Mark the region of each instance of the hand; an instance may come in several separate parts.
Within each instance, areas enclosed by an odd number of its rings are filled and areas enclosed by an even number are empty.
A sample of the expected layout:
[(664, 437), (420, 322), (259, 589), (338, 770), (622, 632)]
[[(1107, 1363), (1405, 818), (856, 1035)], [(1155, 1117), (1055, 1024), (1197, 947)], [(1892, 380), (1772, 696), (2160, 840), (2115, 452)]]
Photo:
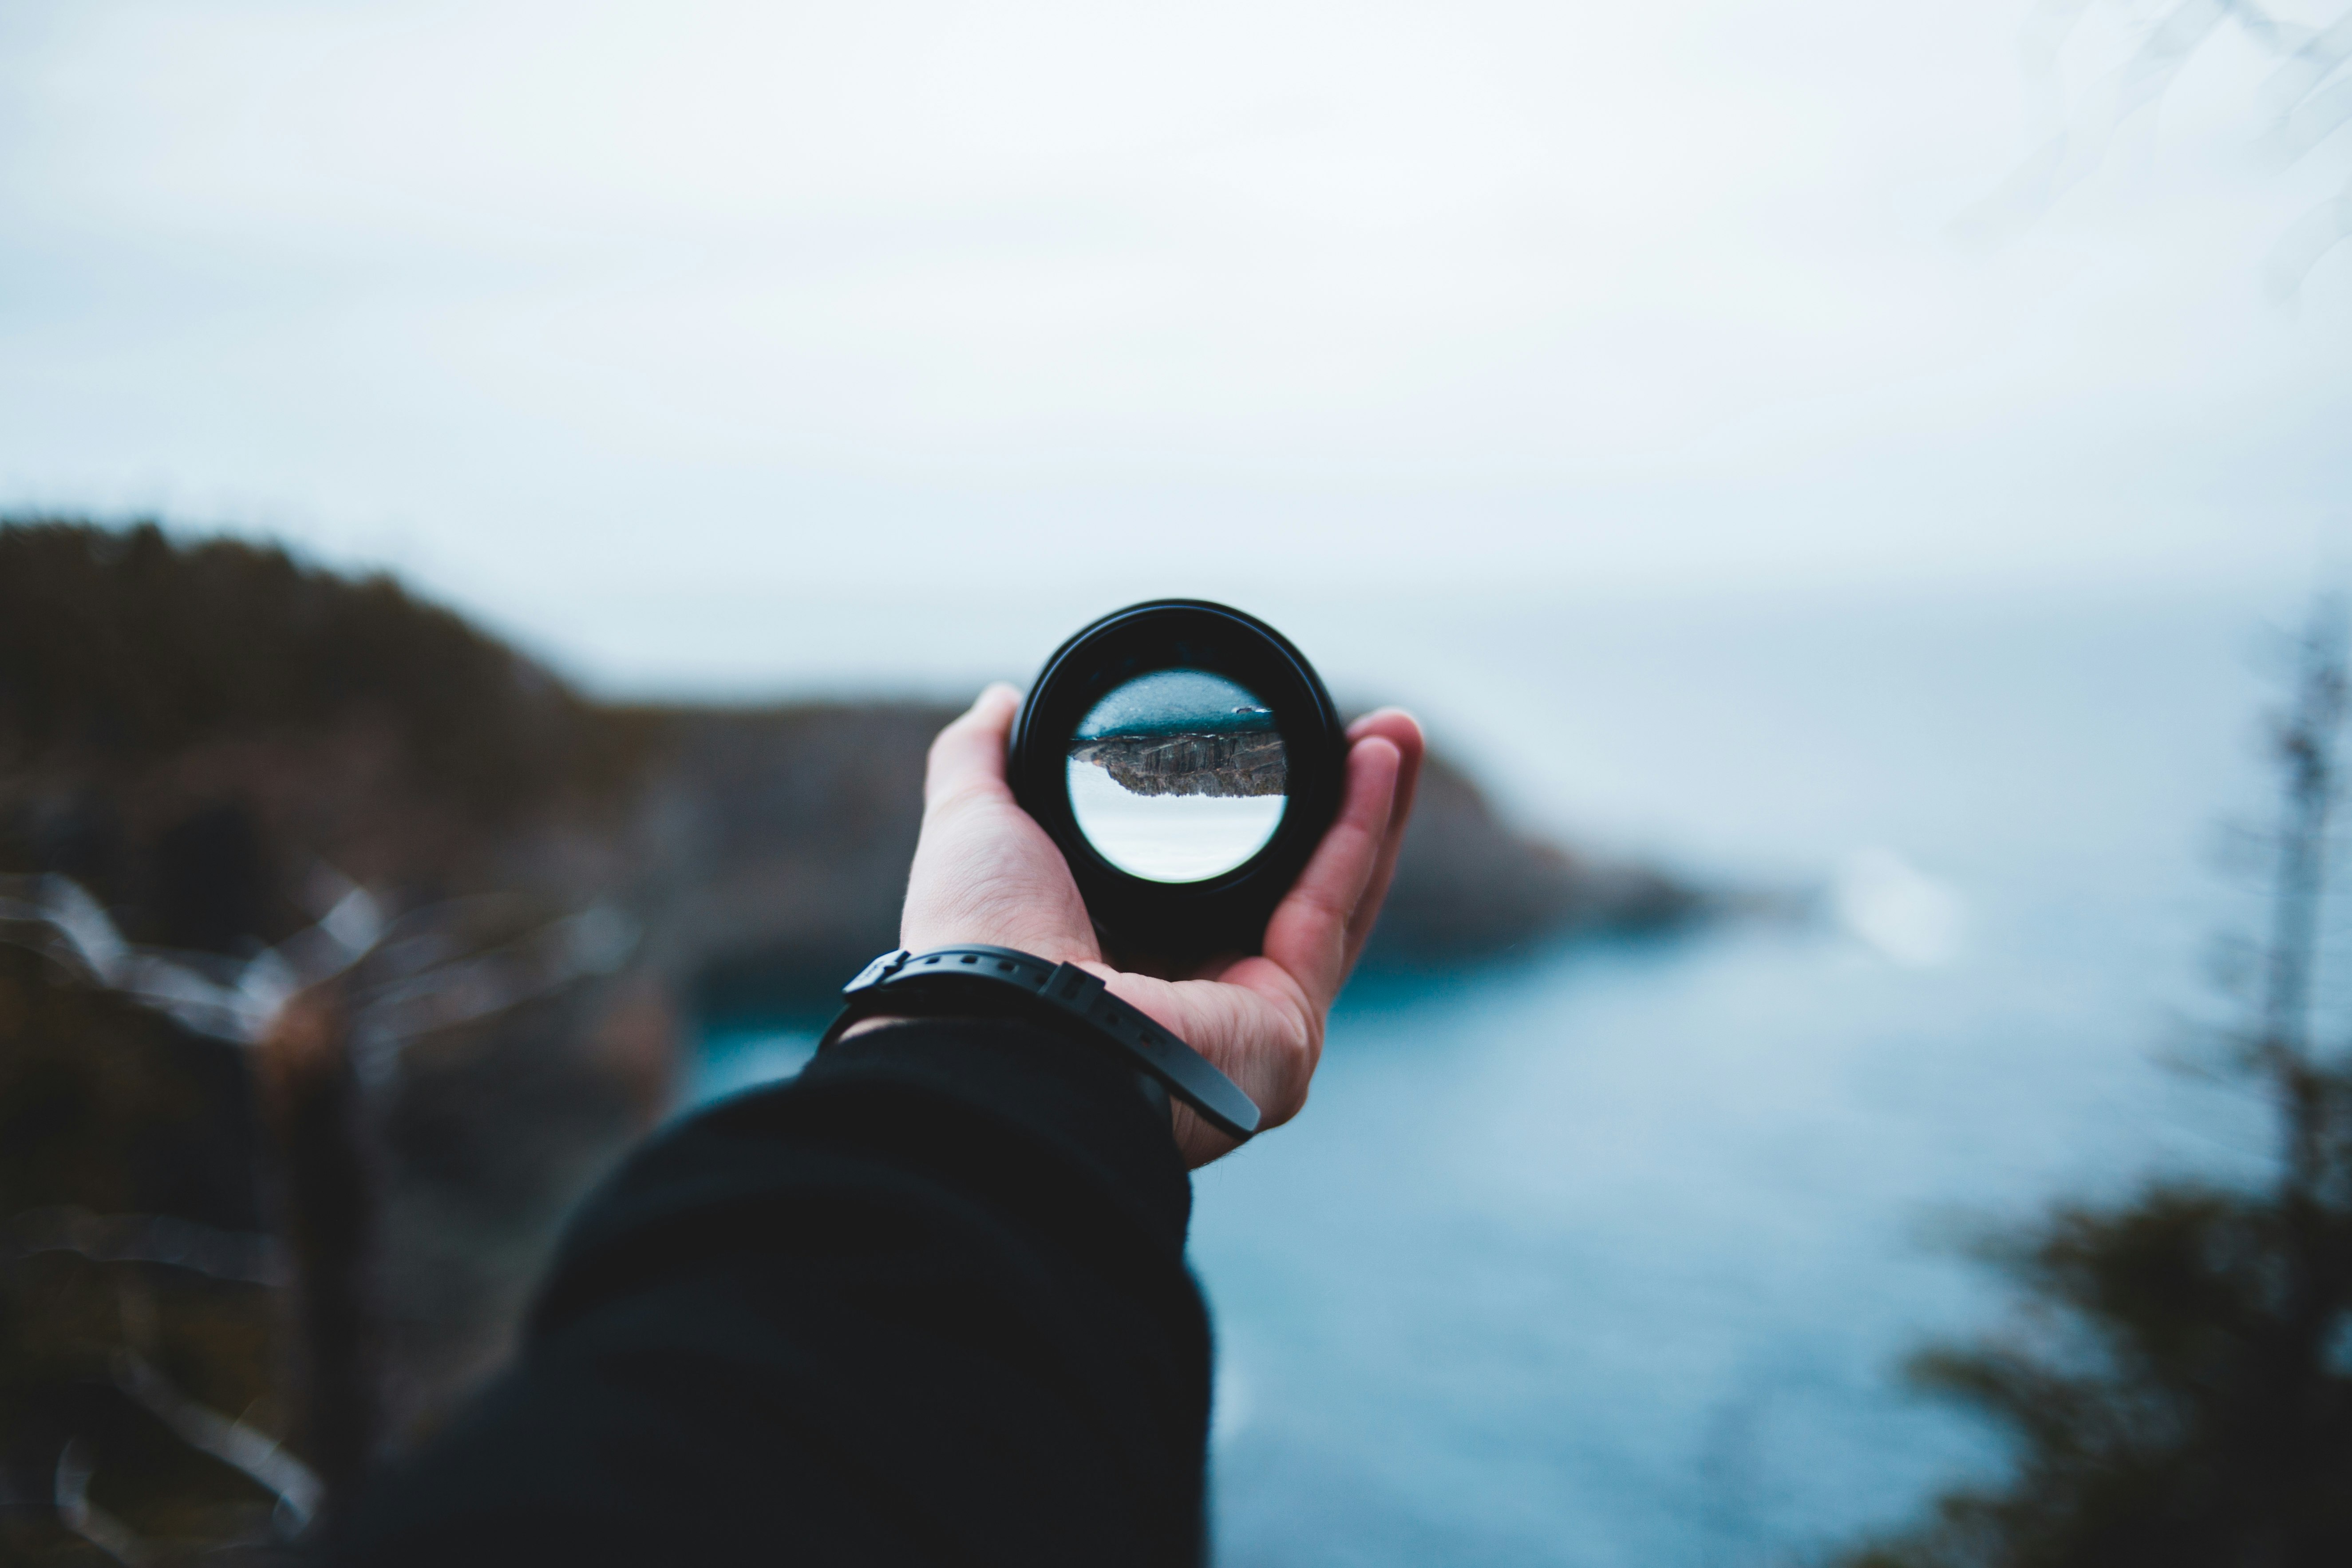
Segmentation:
[[(989, 942), (1079, 965), (1104, 978), (1109, 990), (1169, 1028), (1236, 1082), (1262, 1109), (1264, 1129), (1281, 1124), (1300, 1110), (1321, 1052), (1328, 1013), (1372, 927), (1392, 874), (1423, 752), (1423, 733), (1412, 716), (1392, 708), (1367, 715), (1350, 727), (1344, 793), (1338, 814), (1306, 868), (1268, 921), (1261, 956), (1212, 960), (1189, 975), (1167, 979), (1121, 971), (1106, 963), (1081, 896), (1057, 847), (1015, 801), (1005, 778), (1005, 748), (1020, 700), (1013, 688), (997, 683), (939, 735), (929, 752), (923, 821), (902, 919), (900, 943), (914, 952), (961, 942)], [(1204, 1164), (1235, 1146), (1179, 1102), (1174, 1109), (1176, 1141), (1189, 1166)]]

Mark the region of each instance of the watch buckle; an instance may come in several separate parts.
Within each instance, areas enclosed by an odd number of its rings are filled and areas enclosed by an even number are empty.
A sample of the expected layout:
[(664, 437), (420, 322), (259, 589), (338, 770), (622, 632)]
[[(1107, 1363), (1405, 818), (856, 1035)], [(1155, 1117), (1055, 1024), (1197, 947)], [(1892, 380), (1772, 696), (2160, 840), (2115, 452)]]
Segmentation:
[(908, 950), (898, 948), (873, 959), (851, 982), (843, 987), (841, 994), (845, 997), (853, 995), (879, 984), (898, 971), (911, 955)]

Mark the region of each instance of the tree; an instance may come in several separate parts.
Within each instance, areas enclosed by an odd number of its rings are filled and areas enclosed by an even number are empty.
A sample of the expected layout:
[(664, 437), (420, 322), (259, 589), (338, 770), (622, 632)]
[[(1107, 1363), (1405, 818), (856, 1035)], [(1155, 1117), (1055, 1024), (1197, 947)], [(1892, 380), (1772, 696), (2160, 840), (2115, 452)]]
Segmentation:
[[(2284, 169), (2330, 140), (2352, 114), (2352, 9), (2317, 26), (2273, 15), (2256, 0), (2163, 0), (2149, 9), (2133, 5), (2132, 44), (2121, 63), (2070, 96), (2061, 85), (2060, 51), (2094, 7), (2094, 0), (2036, 0), (2020, 38), (2020, 58), (2034, 121), (2034, 147), (2000, 190), (1959, 219), (1960, 233), (1990, 238), (2029, 226), (2103, 162), (2112, 141), (2126, 121), (2156, 107), (2198, 53), (2231, 29), (2275, 63), (2261, 95), (2267, 126), (2260, 154), (2273, 166)], [(2265, 289), (2275, 301), (2292, 304), (2312, 268), (2352, 233), (2352, 182), (2306, 211), (2275, 239), (2265, 270)]]
[(2352, 1047), (2323, 1040), (2315, 1021), (2331, 814), (2337, 801), (2347, 681), (2344, 625), (2325, 607), (2300, 639), (2291, 702), (2273, 732), (2283, 795), (2267, 936), (2248, 1024), (2229, 1040), (2229, 1066), (2267, 1097), (2276, 1113), (2273, 1173), (2251, 1190), (2180, 1178), (2155, 1183), (2118, 1206), (2063, 1205), (1991, 1252), (2033, 1310), (2005, 1335), (1976, 1344), (1928, 1350), (1909, 1369), (1916, 1383), (1983, 1415), (2012, 1438), (2014, 1465), (2005, 1486), (1947, 1492), (1921, 1527), (1849, 1554), (1848, 1568), (2082, 1568), (2096, 1565), (2286, 1568), (2352, 1563)]

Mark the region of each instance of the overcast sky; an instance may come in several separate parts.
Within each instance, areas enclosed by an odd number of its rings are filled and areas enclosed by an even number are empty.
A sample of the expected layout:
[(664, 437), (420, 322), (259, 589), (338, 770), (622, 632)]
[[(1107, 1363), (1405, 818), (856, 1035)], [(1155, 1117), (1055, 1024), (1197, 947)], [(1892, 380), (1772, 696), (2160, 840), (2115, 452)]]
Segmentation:
[[(1941, 584), (2170, 585), (2303, 574), (2341, 543), (2352, 452), (2352, 245), (2321, 256), (2291, 305), (2264, 291), (2284, 239), (2352, 173), (2352, 132), (2284, 163), (2264, 141), (2279, 108), (2276, 54), (2198, 7), (2090, 0), (2071, 33), (2022, 0), (1647, 0), (1642, 5), (919, 5), (216, 3), (13, 2), (0, 9), (0, 507), (138, 511), (287, 536), (330, 562), (390, 563), (609, 685), (792, 679), (824, 642), (837, 668), (926, 667), (886, 615), (926, 605), (936, 645), (988, 602), (1029, 604), (1040, 627), (1151, 592), (1205, 592), (1259, 605), (1313, 595), (1911, 592)], [(2169, 81), (2129, 66), (2165, 16), (2191, 48)], [(2069, 134), (2043, 202), (2020, 169)]]

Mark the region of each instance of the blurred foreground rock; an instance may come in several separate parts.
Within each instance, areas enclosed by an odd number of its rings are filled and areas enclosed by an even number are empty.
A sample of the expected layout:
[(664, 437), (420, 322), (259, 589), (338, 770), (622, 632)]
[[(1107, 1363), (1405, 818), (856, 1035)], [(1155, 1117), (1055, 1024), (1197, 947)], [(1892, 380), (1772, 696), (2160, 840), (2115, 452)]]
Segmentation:
[[(668, 1108), (685, 1019), (810, 1010), (895, 935), (928, 742), (951, 711), (917, 703), (720, 709), (603, 706), (395, 583), (307, 571), (272, 549), (58, 523), (0, 527), (0, 1557), (78, 1562), (109, 1541), (166, 1562), (233, 1543), (263, 1556), (331, 1501), (342, 1470), (427, 1428), (502, 1357), (562, 1212)], [(1434, 760), (1370, 962), (1401, 966), (1475, 962), (1581, 929), (1659, 925), (1692, 913), (1694, 895), (1654, 872), (1603, 866), (1510, 831), (1461, 773)]]

